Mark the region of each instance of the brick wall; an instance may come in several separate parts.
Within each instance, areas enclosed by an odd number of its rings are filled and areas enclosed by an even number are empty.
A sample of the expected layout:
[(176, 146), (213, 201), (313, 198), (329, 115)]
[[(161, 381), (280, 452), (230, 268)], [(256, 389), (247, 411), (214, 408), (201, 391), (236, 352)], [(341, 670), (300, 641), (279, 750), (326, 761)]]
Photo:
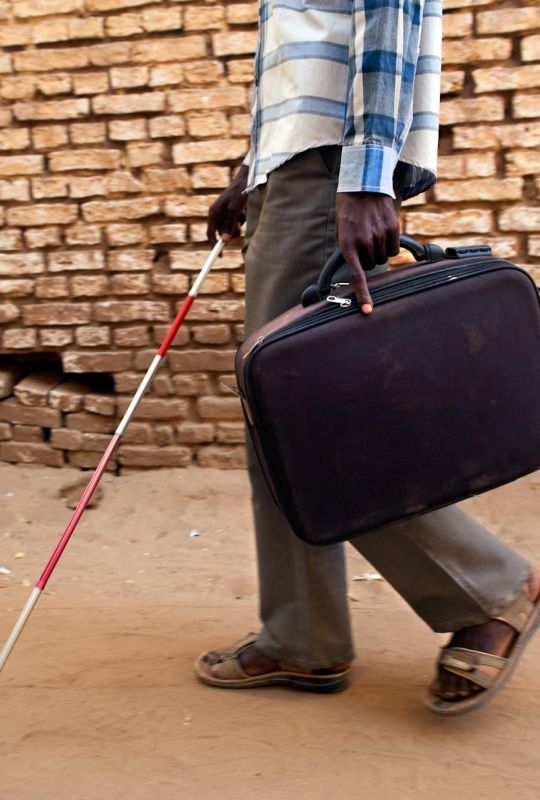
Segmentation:
[[(95, 466), (205, 257), (205, 215), (210, 203), (226, 185), (247, 148), (249, 131), (248, 105), (256, 27), (256, 2), (183, 0), (0, 0), (0, 460)], [(446, 0), (439, 184), (430, 192), (407, 203), (402, 218), (404, 232), (445, 243), (489, 242), (497, 254), (515, 260), (540, 279), (540, 22), (537, 1)], [(155, 382), (126, 433), (113, 468), (188, 465), (235, 467), (244, 465), (241, 412), (238, 402), (222, 385), (232, 382), (233, 353), (242, 336), (243, 278), (238, 248), (230, 247), (207, 280)]]

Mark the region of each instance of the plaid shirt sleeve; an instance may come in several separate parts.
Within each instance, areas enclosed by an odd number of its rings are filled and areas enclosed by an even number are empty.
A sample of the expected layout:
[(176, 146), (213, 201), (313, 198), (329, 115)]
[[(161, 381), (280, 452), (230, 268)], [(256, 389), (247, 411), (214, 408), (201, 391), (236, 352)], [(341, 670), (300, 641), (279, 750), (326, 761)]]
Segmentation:
[(366, 191), (383, 193), (395, 197), (392, 178), (399, 156), (412, 121), (414, 86), (424, 5), (424, 0), (355, 0), (353, 6), (351, 40), (349, 58), (349, 83), (343, 148), (338, 192)]

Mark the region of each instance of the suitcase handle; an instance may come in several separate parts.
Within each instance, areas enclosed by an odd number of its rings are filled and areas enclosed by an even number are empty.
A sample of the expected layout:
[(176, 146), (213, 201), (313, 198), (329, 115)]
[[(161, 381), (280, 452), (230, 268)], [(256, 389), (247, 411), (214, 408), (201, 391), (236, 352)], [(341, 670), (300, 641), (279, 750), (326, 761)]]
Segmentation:
[[(349, 283), (348, 273), (344, 259), (339, 249), (336, 249), (325, 264), (316, 283), (307, 287), (302, 294), (301, 302), (304, 308), (320, 301), (330, 293), (332, 284)], [(442, 260), (446, 257), (444, 250), (436, 244), (423, 244), (406, 235), (402, 234), (400, 238), (400, 247), (409, 251), (414, 257), (416, 262), (424, 261), (431, 262)]]

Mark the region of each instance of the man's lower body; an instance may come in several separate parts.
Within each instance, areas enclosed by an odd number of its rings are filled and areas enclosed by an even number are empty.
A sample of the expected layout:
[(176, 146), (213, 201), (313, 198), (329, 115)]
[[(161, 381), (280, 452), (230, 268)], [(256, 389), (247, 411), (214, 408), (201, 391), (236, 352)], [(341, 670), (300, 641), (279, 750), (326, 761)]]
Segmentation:
[[(458, 632), (452, 644), (468, 649), (481, 640), (478, 632), (485, 628), (484, 645), (488, 654), (511, 648), (517, 629), (493, 620), (521, 596), (529, 579), (529, 593), (535, 600), (540, 588), (529, 563), (456, 507), (448, 507), (350, 541), (435, 632)], [(298, 540), (271, 497), (251, 447), (247, 445), (259, 566), (261, 632), (225, 658), (236, 660), (237, 674), (228, 673), (234, 685), (242, 685), (242, 675), (274, 674), (283, 663), (307, 674), (343, 676), (354, 655), (348, 608), (344, 546), (313, 547)], [(316, 279), (323, 265), (336, 246), (335, 203), (339, 157), (339, 148), (321, 148), (299, 155), (271, 174), (267, 183), (250, 194), (244, 252), (246, 271), (246, 335), (298, 302), (303, 289)], [(452, 702), (471, 694), (470, 681), (461, 674), (470, 670), (462, 664), (460, 673), (440, 669), (439, 682), (433, 690)], [(198, 676), (219, 686), (223, 651), (201, 657)], [(481, 670), (487, 674), (500, 668), (500, 664), (489, 664)], [(486, 687), (475, 686), (476, 693)]]

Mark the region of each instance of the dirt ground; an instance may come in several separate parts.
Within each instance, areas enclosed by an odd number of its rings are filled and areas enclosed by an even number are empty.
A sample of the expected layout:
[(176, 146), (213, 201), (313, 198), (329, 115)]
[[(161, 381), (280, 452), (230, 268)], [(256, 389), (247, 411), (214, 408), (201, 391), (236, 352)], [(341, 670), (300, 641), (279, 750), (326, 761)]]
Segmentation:
[[(195, 656), (208, 647), (227, 644), (257, 626), (257, 590), (247, 483), (245, 472), (189, 469), (104, 476), (100, 506), (87, 510), (0, 678), (0, 800), (201, 800), (218, 797), (228, 800), (348, 800), (352, 798), (470, 800), (537, 800), (539, 796), (540, 636), (533, 642), (509, 687), (489, 706), (472, 716), (448, 720), (431, 715), (420, 703), (421, 691), (430, 679), (436, 651), (444, 639), (428, 630), (383, 580), (358, 581), (373, 569), (349, 548), (350, 603), (358, 654), (350, 690), (335, 696), (314, 696), (278, 688), (231, 692), (204, 687), (194, 679), (191, 666)], [(0, 471), (0, 638), (3, 643), (71, 516), (59, 488), (82, 475), (74, 471), (1, 464)], [(467, 502), (464, 507), (535, 562), (540, 564), (540, 474)]]

